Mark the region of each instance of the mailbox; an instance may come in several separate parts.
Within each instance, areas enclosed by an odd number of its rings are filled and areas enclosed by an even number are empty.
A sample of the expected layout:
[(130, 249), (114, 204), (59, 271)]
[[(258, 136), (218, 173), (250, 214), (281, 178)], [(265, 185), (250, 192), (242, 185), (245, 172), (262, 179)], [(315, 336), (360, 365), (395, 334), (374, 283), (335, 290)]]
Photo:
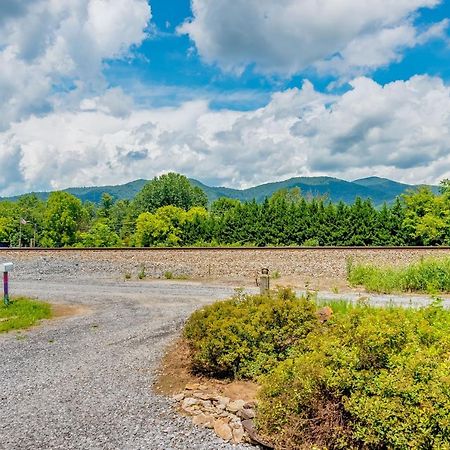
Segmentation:
[(13, 263), (4, 263), (0, 265), (0, 267), (1, 271), (5, 273), (5, 272), (9, 272), (13, 271), (13, 267), (14, 267)]

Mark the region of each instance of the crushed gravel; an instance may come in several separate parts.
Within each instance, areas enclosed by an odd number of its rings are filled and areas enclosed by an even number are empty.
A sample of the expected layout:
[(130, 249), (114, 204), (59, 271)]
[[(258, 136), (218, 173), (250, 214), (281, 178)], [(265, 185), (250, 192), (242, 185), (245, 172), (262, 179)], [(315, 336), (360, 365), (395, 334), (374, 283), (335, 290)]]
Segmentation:
[(254, 279), (255, 273), (260, 271), (262, 267), (267, 267), (283, 276), (295, 276), (312, 280), (316, 278), (345, 279), (348, 259), (382, 265), (404, 265), (428, 256), (439, 257), (450, 256), (450, 248), (435, 248), (421, 249), (411, 248), (378, 250), (361, 248), (357, 249), (251, 249), (247, 250), (237, 249), (224, 249), (219, 251), (199, 249), (188, 249), (124, 250), (88, 251), (68, 250), (58, 251), (46, 250), (20, 251), (12, 249), (0, 249), (0, 260), (9, 260), (16, 263), (16, 268), (22, 279), (51, 279), (56, 276), (74, 279), (95, 276), (99, 278), (123, 278), (128, 272), (134, 279), (143, 267), (146, 274), (152, 278), (164, 277), (164, 272), (170, 272), (175, 276), (184, 276), (197, 279), (212, 279), (233, 280), (238, 278)]
[(14, 294), (29, 295), (54, 302), (89, 306), (90, 310), (87, 314), (48, 321), (42, 325), (24, 332), (0, 335), (1, 364), (0, 369), (0, 448), (7, 450), (18, 449), (119, 449), (123, 450), (144, 449), (218, 449), (243, 449), (249, 447), (232, 445), (218, 439), (212, 431), (197, 427), (176, 413), (169, 400), (154, 393), (151, 387), (156, 375), (159, 362), (165, 347), (178, 331), (191, 311), (212, 300), (227, 297), (233, 290), (225, 287), (207, 287), (191, 283), (90, 281), (25, 282), (13, 279), (11, 287)]

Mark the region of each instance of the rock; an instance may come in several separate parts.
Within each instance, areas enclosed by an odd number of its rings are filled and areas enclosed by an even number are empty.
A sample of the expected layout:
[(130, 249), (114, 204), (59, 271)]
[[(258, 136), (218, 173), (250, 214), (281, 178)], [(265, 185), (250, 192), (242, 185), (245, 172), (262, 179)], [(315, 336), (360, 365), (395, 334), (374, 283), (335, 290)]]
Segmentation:
[(193, 422), (195, 425), (202, 426), (208, 428), (213, 428), (214, 426), (214, 419), (215, 418), (210, 415), (201, 414), (197, 415), (193, 418)]
[(243, 428), (250, 438), (250, 440), (254, 443), (261, 445), (266, 448), (273, 449), (274, 447), (259, 436), (255, 428), (254, 424), (252, 420), (243, 420), (242, 423)]
[(331, 318), (333, 314), (333, 310), (328, 306), (326, 306), (322, 308), (318, 310), (317, 309), (316, 315), (320, 323), (323, 323), (331, 319)]
[(195, 392), (191, 395), (194, 397), (203, 400), (209, 400), (211, 399), (211, 395), (207, 393), (203, 392)]
[(201, 383), (189, 383), (185, 386), (185, 390), (199, 390), (201, 385), (199, 384)]
[(246, 402), (246, 405), (245, 403), (244, 408), (249, 409), (255, 409), (257, 406), (257, 402), (255, 401), (249, 401), (251, 402)]
[(256, 414), (254, 409), (250, 408), (244, 408), (237, 412), (238, 417), (239, 417), (244, 420), (247, 420), (255, 418)]
[(230, 399), (227, 397), (218, 396), (217, 399), (219, 405), (224, 405), (225, 407), (230, 403)]
[(242, 442), (245, 435), (245, 432), (242, 426), (242, 425), (239, 424), (239, 426), (232, 429), (232, 442), (236, 444), (237, 444)]
[(185, 394), (183, 393), (179, 393), (181, 394), (177, 394), (172, 397), (173, 400), (177, 402), (180, 402), (185, 398)]
[(214, 430), (217, 435), (222, 439), (226, 441), (230, 441), (233, 437), (232, 431), (230, 426), (228, 424), (224, 419), (218, 419), (214, 421)]
[(188, 409), (194, 405), (197, 405), (199, 400), (191, 397), (184, 398), (184, 399), (181, 406), (184, 410)]
[(229, 403), (226, 407), (227, 410), (234, 413), (239, 411), (245, 407), (243, 406), (247, 403), (243, 400), (237, 400)]

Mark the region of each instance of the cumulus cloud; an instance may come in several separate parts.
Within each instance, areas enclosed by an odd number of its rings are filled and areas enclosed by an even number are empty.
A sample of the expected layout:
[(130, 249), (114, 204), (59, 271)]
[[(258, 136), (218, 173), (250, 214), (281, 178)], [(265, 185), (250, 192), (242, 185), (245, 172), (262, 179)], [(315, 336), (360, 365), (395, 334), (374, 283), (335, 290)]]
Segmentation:
[(0, 193), (4, 195), (38, 189), (56, 189), (71, 186), (113, 184), (140, 178), (150, 178), (170, 170), (177, 171), (210, 183), (242, 187), (293, 176), (334, 175), (349, 179), (375, 174), (414, 183), (433, 182), (450, 175), (450, 87), (439, 78), (416, 76), (408, 80), (381, 85), (366, 77), (354, 78), (348, 92), (338, 96), (319, 93), (308, 80), (301, 87), (275, 93), (265, 107), (252, 111), (212, 110), (207, 101), (189, 101), (176, 108), (137, 109), (133, 106), (117, 111), (115, 105), (123, 101), (124, 95), (120, 90), (112, 90), (103, 95), (85, 99), (76, 111), (57, 111), (42, 117), (34, 116), (15, 124), (8, 130), (0, 134), (0, 166), (11, 165), (11, 174), (0, 177)]
[(23, 119), (31, 114), (39, 114), (50, 111), (53, 107), (55, 92), (78, 91), (79, 95), (104, 88), (105, 82), (101, 74), (102, 65), (106, 59), (125, 57), (128, 53), (131, 46), (138, 45), (146, 37), (145, 30), (151, 15), (151, 10), (146, 0), (31, 0), (7, 0), (0, 5), (0, 88), (0, 129), (6, 129), (11, 122)]
[(225, 70), (239, 72), (253, 64), (258, 72), (289, 76), (315, 65), (319, 71), (349, 75), (368, 71), (400, 59), (403, 50), (443, 35), (448, 24), (446, 21), (432, 26), (430, 30), (417, 30), (413, 23), (414, 16), (420, 8), (433, 8), (442, 0), (329, 0), (325, 1), (309, 0), (279, 0), (275, 2), (271, 0), (214, 0), (192, 0), (193, 17), (178, 28), (179, 33), (189, 35), (202, 58), (209, 63), (216, 63)]

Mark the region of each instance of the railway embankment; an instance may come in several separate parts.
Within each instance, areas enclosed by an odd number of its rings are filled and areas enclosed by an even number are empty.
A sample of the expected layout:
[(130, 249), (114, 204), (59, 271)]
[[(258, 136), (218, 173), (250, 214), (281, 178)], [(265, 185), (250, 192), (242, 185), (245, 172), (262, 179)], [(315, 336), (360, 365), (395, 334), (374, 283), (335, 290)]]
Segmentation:
[(360, 247), (354, 248), (217, 248), (124, 249), (0, 249), (0, 261), (12, 261), (15, 265), (15, 276), (25, 279), (82, 279), (95, 277), (105, 279), (166, 278), (200, 280), (215, 280), (247, 283), (253, 283), (256, 275), (263, 267), (267, 267), (276, 278), (293, 285), (309, 284), (313, 288), (330, 288), (343, 285), (346, 281), (348, 261), (365, 262), (382, 266), (392, 265), (401, 266), (430, 257), (450, 257), (450, 248), (369, 248)]

